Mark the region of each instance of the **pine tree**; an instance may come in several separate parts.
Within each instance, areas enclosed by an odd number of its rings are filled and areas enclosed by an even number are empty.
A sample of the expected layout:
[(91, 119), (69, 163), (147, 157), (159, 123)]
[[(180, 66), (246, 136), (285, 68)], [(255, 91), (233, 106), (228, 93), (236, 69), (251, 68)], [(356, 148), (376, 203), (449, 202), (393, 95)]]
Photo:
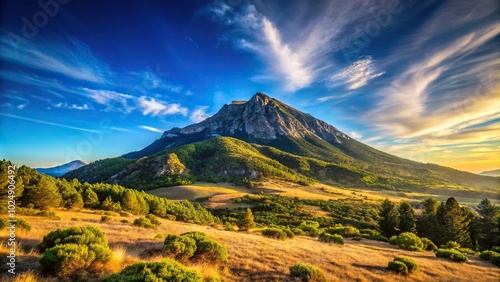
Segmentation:
[(416, 221), (413, 208), (408, 201), (402, 201), (399, 206), (398, 210), (399, 214), (399, 223), (398, 227), (400, 232), (415, 232), (416, 230)]
[(85, 206), (90, 207), (96, 207), (100, 205), (99, 199), (97, 195), (93, 190), (92, 188), (88, 187), (83, 191), (82, 196), (84, 203)]
[(107, 210), (112, 210), (113, 208), (113, 204), (114, 204), (113, 200), (111, 196), (109, 196), (102, 202), (101, 207), (102, 209)]
[(397, 228), (399, 224), (399, 214), (394, 203), (387, 198), (382, 202), (379, 217), (380, 215), (379, 226), (382, 234), (388, 238), (399, 233)]
[(421, 237), (425, 237), (429, 239), (435, 243), (438, 239), (439, 235), (438, 230), (438, 225), (436, 215), (439, 204), (434, 198), (428, 198), (422, 201), (423, 214), (417, 218), (417, 234)]
[(166, 166), (166, 170), (168, 175), (175, 175), (184, 173), (185, 169), (185, 167), (178, 158), (178, 157), (175, 153), (171, 153), (167, 155)]
[(475, 233), (475, 238), (481, 250), (491, 249), (491, 247), (495, 246), (500, 244), (500, 232), (498, 224), (500, 217), (500, 209), (489, 201), (488, 199), (483, 199), (480, 203), (477, 208), (478, 214), (479, 212), (479, 217), (474, 218), (473, 222), (473, 226)]
[(255, 227), (254, 217), (250, 208), (247, 208), (243, 217), (238, 225), (239, 229), (243, 231), (247, 231)]
[(126, 190), (121, 200), (122, 205), (121, 205), (123, 209), (127, 210), (135, 214), (140, 212), (139, 202), (134, 192), (130, 190)]
[(446, 202), (446, 204), (442, 203), (438, 208), (436, 215), (437, 219), (439, 235), (435, 243), (440, 244), (444, 244), (449, 241), (454, 241), (460, 244), (463, 244), (469, 242), (469, 234), (467, 234), (467, 228), (469, 223), (466, 215), (463, 210), (458, 203), (455, 198), (451, 197)]
[(25, 197), (23, 197), (23, 204), (27, 205), (31, 203), (34, 207), (42, 210), (46, 210), (50, 208), (57, 207), (59, 206), (62, 200), (53, 178), (45, 175), (40, 175), (38, 180), (34, 186), (27, 187)]

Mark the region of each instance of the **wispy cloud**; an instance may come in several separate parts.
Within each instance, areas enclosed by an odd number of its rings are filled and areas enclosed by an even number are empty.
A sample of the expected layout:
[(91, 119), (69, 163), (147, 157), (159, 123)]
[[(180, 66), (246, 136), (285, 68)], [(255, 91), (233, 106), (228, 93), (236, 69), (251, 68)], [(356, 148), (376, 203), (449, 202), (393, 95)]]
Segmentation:
[(105, 83), (107, 74), (109, 74), (106, 66), (92, 54), (88, 46), (79, 41), (75, 40), (70, 41), (65, 44), (50, 45), (49, 43), (35, 45), (31, 43), (22, 44), (14, 47), (5, 36), (0, 39), (2, 51), (0, 56), (3, 60), (34, 69), (47, 71), (65, 76), (73, 79), (87, 81), (97, 83)]
[(57, 108), (71, 109), (78, 110), (89, 110), (93, 108), (86, 104), (79, 105), (75, 104), (69, 104), (66, 102), (58, 102), (60, 103), (52, 104), (52, 107)]
[(121, 111), (126, 113), (130, 113), (134, 108), (133, 102), (132, 101), (135, 97), (131, 95), (127, 94), (120, 93), (113, 91), (109, 90), (93, 89), (83, 88), (84, 92), (86, 92), (89, 98), (90, 98), (97, 103), (106, 106), (106, 110), (111, 111)]
[(0, 115), (12, 118), (29, 121), (37, 123), (49, 125), (64, 128), (81, 131), (95, 133), (99, 133), (99, 131), (88, 129), (60, 124), (56, 123), (49, 122), (42, 120), (38, 119), (34, 119), (16, 115), (1, 113), (0, 114)]
[(156, 128), (154, 127), (147, 126), (143, 125), (142, 125), (138, 127), (140, 127), (140, 128), (150, 131), (159, 133), (163, 133), (165, 131)]
[(366, 85), (370, 80), (382, 75), (385, 72), (377, 72), (373, 64), (373, 59), (370, 57), (366, 57), (355, 62), (348, 67), (338, 72), (334, 73), (327, 78), (328, 86), (333, 87), (347, 85), (347, 88), (351, 90), (357, 89)]
[(197, 123), (202, 121), (206, 119), (211, 116), (211, 115), (206, 112), (208, 108), (208, 106), (199, 106), (191, 113), (190, 117), (190, 121)]

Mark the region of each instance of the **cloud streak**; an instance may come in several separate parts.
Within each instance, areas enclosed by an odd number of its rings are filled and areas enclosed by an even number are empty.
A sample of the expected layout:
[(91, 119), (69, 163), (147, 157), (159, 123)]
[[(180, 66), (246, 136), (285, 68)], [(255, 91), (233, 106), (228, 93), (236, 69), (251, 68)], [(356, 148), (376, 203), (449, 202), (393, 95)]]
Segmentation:
[(65, 128), (79, 131), (95, 133), (99, 133), (99, 131), (88, 129), (60, 124), (56, 123), (49, 122), (42, 120), (38, 119), (34, 119), (16, 115), (1, 113), (0, 114), (0, 115), (8, 117), (17, 119), (24, 120), (41, 124), (49, 125), (57, 127)]

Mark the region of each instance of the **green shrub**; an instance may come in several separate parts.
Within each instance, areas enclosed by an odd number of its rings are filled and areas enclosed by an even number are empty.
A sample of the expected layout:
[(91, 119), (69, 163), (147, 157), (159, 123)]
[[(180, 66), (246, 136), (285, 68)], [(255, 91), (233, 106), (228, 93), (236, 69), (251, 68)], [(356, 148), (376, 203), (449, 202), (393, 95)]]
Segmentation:
[(350, 226), (341, 226), (341, 225), (337, 227), (328, 228), (323, 231), (332, 235), (337, 234), (343, 237), (344, 238), (354, 237), (358, 237), (362, 234), (360, 232), (357, 228)]
[(168, 255), (172, 255), (176, 259), (180, 261), (186, 260), (192, 257), (195, 253), (197, 249), (197, 242), (193, 239), (189, 237), (185, 236), (179, 236), (170, 234), (166, 238), (164, 242), (164, 252)]
[(398, 261), (402, 262), (406, 265), (408, 270), (410, 273), (418, 270), (419, 268), (415, 261), (412, 259), (407, 257), (401, 256), (395, 257), (393, 261)]
[(297, 228), (303, 231), (308, 236), (312, 237), (316, 237), (318, 236), (320, 232), (317, 230), (319, 227), (319, 223), (316, 221), (309, 220), (305, 220), (304, 222), (303, 220)]
[(318, 238), (319, 241), (329, 243), (344, 244), (344, 240), (342, 236), (338, 234), (333, 234), (333, 235), (323, 232), (325, 233), (321, 233)]
[(111, 217), (107, 215), (103, 215), (102, 217), (101, 215), (101, 221), (104, 222), (111, 221), (112, 218)]
[(221, 244), (217, 242), (210, 240), (205, 240), (207, 241), (202, 241), (196, 244), (196, 260), (208, 263), (225, 263), (228, 261), (228, 257), (227, 248)]
[(276, 228), (266, 228), (268, 229), (264, 229), (261, 231), (263, 236), (275, 239), (284, 240), (288, 237), (287, 236), (286, 234), (283, 230)]
[(500, 246), (494, 246), (490, 249), (493, 251), (497, 253), (500, 253)]
[(306, 232), (299, 228), (293, 228), (292, 231), (294, 234), (294, 235), (299, 236), (305, 236), (306, 234)]
[(306, 282), (310, 281), (310, 282), (314, 281), (315, 282), (327, 282), (327, 280), (322, 270), (315, 266), (310, 264), (304, 263), (297, 263), (290, 267), (290, 276), (293, 278), (297, 278), (301, 281)]
[(46, 217), (57, 220), (61, 220), (61, 217), (55, 213), (50, 211), (40, 211), (35, 214), (35, 216), (37, 216)]
[(438, 249), (436, 253), (436, 256), (442, 258), (447, 258), (456, 262), (467, 262), (468, 260), (467, 256), (458, 251), (454, 249)]
[(286, 234), (287, 238), (291, 238), (290, 239), (294, 238), (294, 233), (289, 229), (284, 229), (286, 228), (282, 229), (285, 234)]
[(107, 247), (107, 239), (102, 231), (97, 227), (89, 226), (87, 227), (73, 227), (61, 229), (56, 230), (51, 232), (44, 236), (42, 242), (39, 246), (40, 251), (43, 252), (47, 249), (54, 247), (60, 244), (82, 244), (86, 245), (95, 244), (99, 244)]
[(181, 236), (187, 237), (193, 239), (197, 243), (204, 241), (210, 240), (210, 239), (205, 233), (198, 231), (190, 231), (192, 232), (187, 232), (180, 235)]
[(174, 260), (170, 259), (166, 259), (158, 262), (151, 262), (147, 263), (143, 262), (137, 263), (127, 267), (118, 274), (115, 274), (103, 280), (103, 282), (123, 282), (160, 281), (198, 282), (203, 282), (203, 278), (199, 271), (189, 268)]
[(395, 271), (397, 273), (401, 273), (407, 275), (409, 274), (408, 268), (405, 263), (404, 263), (400, 261), (390, 261), (388, 264), (388, 269)]
[(62, 278), (72, 278), (76, 275), (81, 275), (90, 271), (94, 272), (97, 268), (110, 260), (112, 256), (112, 252), (107, 244), (107, 239), (99, 228), (90, 226), (91, 227), (74, 227), (56, 230), (51, 232), (44, 237), (42, 242), (39, 246), (40, 250), (44, 252), (39, 261), (42, 273), (49, 274), (54, 274)]
[(155, 229), (158, 227), (155, 224), (151, 223), (151, 221), (147, 218), (139, 218), (135, 220), (134, 220), (133, 224), (137, 226), (147, 228)]
[(81, 271), (86, 270), (96, 265), (104, 263), (110, 260), (112, 256), (112, 252), (109, 247), (98, 244), (83, 245), (83, 244), (71, 244), (62, 244), (46, 250), (39, 261), (42, 273), (49, 274), (54, 274), (60, 277), (70, 277)]
[(481, 259), (485, 260), (490, 261), (493, 256), (499, 256), (500, 254), (496, 252), (490, 250), (486, 250), (482, 252), (481, 252), (479, 256), (480, 256)]
[(147, 216), (146, 214), (146, 218), (150, 220), (151, 223), (158, 226), (162, 224), (161, 223), (156, 216), (152, 214), (148, 214)]
[(423, 249), (424, 245), (422, 241), (416, 234), (409, 232), (404, 232), (397, 236), (397, 242), (398, 246), (404, 249), (412, 251), (423, 251)]
[(445, 245), (445, 249), (459, 249), (461, 247), (460, 244), (454, 241), (448, 241)]
[(389, 242), (391, 245), (398, 245), (398, 236), (394, 235), (390, 237)]
[(462, 253), (468, 255), (468, 254), (473, 255), (475, 255), (477, 252), (469, 248), (457, 248), (455, 249)]
[(121, 221), (120, 219), (120, 222), (124, 223), (128, 223), (130, 222), (126, 219), (122, 219)]
[(124, 211), (119, 211), (119, 215), (123, 217), (129, 217), (130, 215), (128, 212)]
[(429, 251), (436, 251), (438, 249), (437, 247), (430, 239), (423, 237), (421, 240), (423, 244), (423, 249)]

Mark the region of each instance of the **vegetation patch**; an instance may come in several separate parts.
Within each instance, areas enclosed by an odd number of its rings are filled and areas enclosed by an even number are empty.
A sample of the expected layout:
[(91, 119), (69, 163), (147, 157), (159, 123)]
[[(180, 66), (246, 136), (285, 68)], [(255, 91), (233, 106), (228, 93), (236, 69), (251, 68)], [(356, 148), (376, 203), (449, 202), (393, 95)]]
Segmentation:
[(456, 262), (466, 262), (468, 261), (468, 257), (464, 254), (454, 249), (438, 249), (436, 253), (436, 257), (445, 258), (449, 259)]
[(194, 261), (213, 264), (224, 263), (228, 262), (228, 257), (227, 248), (221, 244), (210, 239), (204, 232), (193, 231), (182, 234), (179, 236), (170, 234), (166, 237), (163, 250), (166, 255), (171, 256), (181, 261), (193, 260)]
[(326, 277), (321, 269), (311, 264), (305, 263), (297, 263), (290, 267), (290, 276), (293, 278), (299, 279), (299, 281), (306, 282), (327, 282), (327, 281)]
[(342, 236), (338, 234), (331, 234), (324, 232), (319, 235), (318, 240), (322, 242), (339, 244), (342, 245), (344, 244), (344, 240)]
[(261, 232), (263, 236), (268, 237), (273, 239), (284, 240), (288, 238), (287, 233), (285, 233), (282, 229), (274, 228), (266, 228), (265, 230), (264, 228)]
[(102, 281), (105, 282), (144, 281), (170, 281), (203, 282), (203, 278), (200, 272), (185, 266), (178, 262), (172, 259), (165, 259), (158, 262), (142, 262), (131, 265), (122, 270), (119, 274), (111, 275)]

